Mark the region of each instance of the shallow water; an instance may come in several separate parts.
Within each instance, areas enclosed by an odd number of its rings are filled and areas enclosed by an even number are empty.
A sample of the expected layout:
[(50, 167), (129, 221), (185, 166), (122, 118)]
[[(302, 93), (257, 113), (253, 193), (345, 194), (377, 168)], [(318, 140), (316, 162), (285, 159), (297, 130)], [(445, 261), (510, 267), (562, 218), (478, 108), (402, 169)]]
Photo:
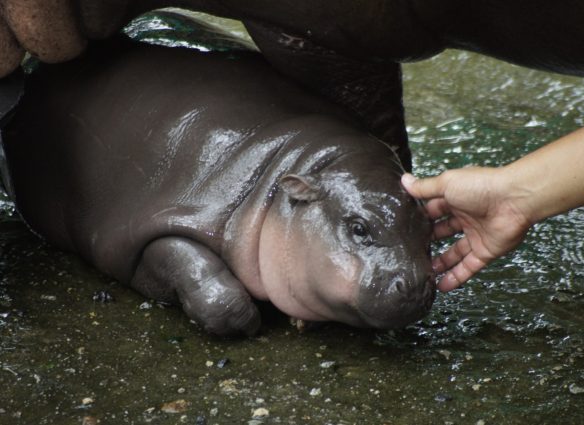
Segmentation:
[[(326, 424), (467, 424), (582, 423), (584, 419), (584, 319), (581, 313), (584, 302), (584, 211), (578, 210), (540, 223), (517, 251), (488, 268), (462, 290), (439, 295), (431, 316), (400, 332), (363, 331), (332, 324), (300, 334), (282, 316), (265, 306), (262, 335), (249, 339), (222, 340), (202, 333), (176, 309), (150, 304), (140, 296), (92, 270), (75, 257), (52, 249), (30, 234), (22, 223), (9, 215), (10, 204), (2, 201), (0, 227), (0, 424), (78, 424), (96, 419), (108, 424), (221, 424), (244, 423)], [(584, 124), (584, 81), (523, 69), (467, 53), (447, 52), (430, 61), (404, 66), (408, 126), (417, 174), (428, 175), (467, 164), (500, 166)], [(115, 302), (103, 303), (92, 299), (98, 291), (109, 291)], [(183, 399), (187, 404), (165, 405)]]

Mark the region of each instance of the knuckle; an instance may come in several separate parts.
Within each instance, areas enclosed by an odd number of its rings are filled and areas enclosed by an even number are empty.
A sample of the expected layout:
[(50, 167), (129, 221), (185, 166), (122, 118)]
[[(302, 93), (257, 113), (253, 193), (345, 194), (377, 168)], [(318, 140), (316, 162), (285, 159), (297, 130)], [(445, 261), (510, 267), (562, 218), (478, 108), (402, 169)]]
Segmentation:
[(446, 170), (446, 171), (439, 175), (437, 179), (440, 185), (444, 186), (448, 185), (450, 181), (454, 178), (455, 178), (456, 171), (454, 170)]

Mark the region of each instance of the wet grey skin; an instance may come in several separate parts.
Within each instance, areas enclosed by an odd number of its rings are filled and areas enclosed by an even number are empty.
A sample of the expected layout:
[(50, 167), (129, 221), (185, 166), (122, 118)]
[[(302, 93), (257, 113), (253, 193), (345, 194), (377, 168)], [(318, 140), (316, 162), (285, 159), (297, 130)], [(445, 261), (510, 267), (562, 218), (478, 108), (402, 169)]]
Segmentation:
[(400, 187), (401, 166), (393, 151), (354, 122), (345, 111), (284, 78), (254, 52), (208, 53), (141, 45), (119, 39), (91, 48), (82, 58), (64, 65), (43, 66), (27, 79), (25, 94), (16, 114), (3, 134), (16, 205), (24, 219), (34, 231), (61, 249), (76, 252), (99, 270), (133, 287), (148, 298), (182, 305), (187, 315), (210, 332), (223, 335), (237, 333), (254, 334), (260, 326), (260, 316), (252, 299), (268, 300), (291, 317), (312, 321), (340, 321), (357, 327), (399, 328), (426, 315), (436, 295), (429, 254), (431, 226), (421, 207)]

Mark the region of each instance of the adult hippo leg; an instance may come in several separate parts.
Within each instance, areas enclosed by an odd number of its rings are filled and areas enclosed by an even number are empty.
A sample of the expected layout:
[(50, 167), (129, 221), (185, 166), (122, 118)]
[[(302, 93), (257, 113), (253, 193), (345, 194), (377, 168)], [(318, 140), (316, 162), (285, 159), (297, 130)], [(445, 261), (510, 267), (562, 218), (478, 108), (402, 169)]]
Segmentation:
[(411, 157), (405, 125), (402, 98), (401, 66), (397, 63), (385, 61), (372, 62), (354, 59), (318, 45), (303, 37), (290, 33), (283, 29), (252, 22), (245, 22), (246, 28), (266, 58), (281, 72), (304, 84), (350, 111), (368, 131), (390, 146), (398, 155), (405, 169), (411, 171)]
[(252, 335), (256, 333), (260, 325), (260, 315), (255, 305), (239, 280), (235, 278), (222, 260), (206, 247), (189, 239), (177, 237), (165, 237), (153, 241), (146, 247), (130, 284), (135, 289), (150, 298), (174, 303), (179, 302), (188, 316), (211, 333), (222, 335), (241, 333)]

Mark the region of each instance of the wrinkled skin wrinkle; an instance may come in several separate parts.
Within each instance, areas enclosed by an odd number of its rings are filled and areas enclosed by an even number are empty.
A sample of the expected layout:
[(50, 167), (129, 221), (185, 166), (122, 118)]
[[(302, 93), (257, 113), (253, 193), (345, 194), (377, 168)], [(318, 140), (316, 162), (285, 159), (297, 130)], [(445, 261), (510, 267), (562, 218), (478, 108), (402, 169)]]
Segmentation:
[[(281, 269), (286, 272), (279, 276), (286, 291), (280, 291), (277, 277), (266, 283), (270, 300), (283, 311), (296, 318), (313, 321), (332, 320), (340, 321), (358, 326), (359, 322), (355, 317), (355, 304), (357, 297), (360, 265), (358, 259), (342, 248), (331, 235), (334, 230), (330, 219), (318, 205), (296, 205), (285, 205), (285, 209), (279, 211), (280, 220), (285, 221), (283, 233), (283, 252)], [(283, 201), (284, 205), (288, 203), (287, 199)]]
[[(394, 196), (390, 194), (371, 190), (358, 184), (357, 179), (350, 173), (346, 172), (344, 173), (336, 173), (330, 176), (325, 174), (323, 180), (323, 187), (325, 191), (334, 191), (339, 193), (340, 202), (357, 217), (359, 211), (367, 211), (371, 224), (371, 230), (377, 235), (376, 239), (379, 240), (383, 238), (383, 230), (389, 229), (395, 221), (395, 211), (401, 207), (400, 201)], [(336, 189), (341, 187), (344, 189), (341, 193)]]

